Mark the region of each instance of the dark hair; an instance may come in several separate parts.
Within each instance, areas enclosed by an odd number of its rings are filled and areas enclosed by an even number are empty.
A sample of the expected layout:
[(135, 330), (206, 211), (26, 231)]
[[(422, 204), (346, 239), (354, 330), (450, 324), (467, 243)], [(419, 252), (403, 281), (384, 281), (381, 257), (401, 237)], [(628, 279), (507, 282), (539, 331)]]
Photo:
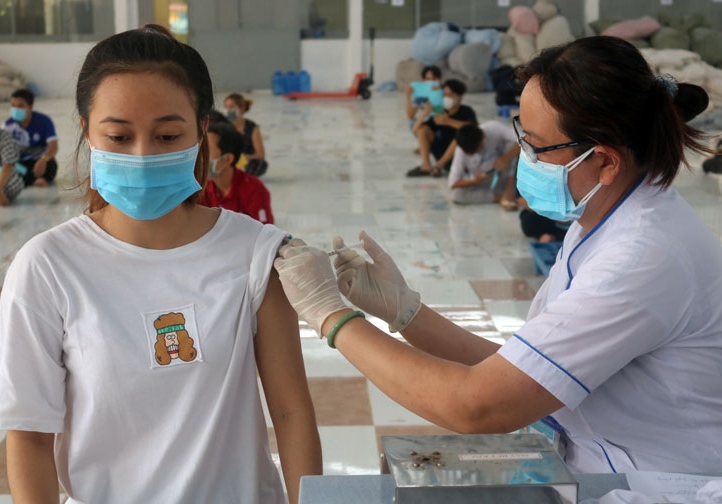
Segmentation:
[(446, 88), (448, 87), (451, 92), (460, 96), (466, 94), (467, 88), (465, 84), (459, 80), (455, 79), (447, 79), (443, 84), (442, 88)]
[(455, 138), (457, 144), (465, 154), (471, 155), (477, 152), (484, 138), (483, 130), (477, 125), (473, 124), (468, 124), (459, 128), (456, 133)]
[(648, 173), (654, 185), (668, 188), (676, 175), (681, 163), (688, 165), (684, 152), (685, 148), (701, 153), (710, 151), (701, 143), (706, 135), (685, 123), (705, 110), (709, 102), (708, 94), (699, 86), (674, 82), (671, 78), (657, 78), (639, 51), (631, 44), (617, 37), (594, 36), (546, 49), (529, 63), (517, 69), (517, 77), (525, 84), (534, 77), (538, 78), (541, 90), (545, 98), (558, 114), (558, 126), (566, 136), (584, 145), (576, 148), (578, 154), (592, 144), (629, 149), (641, 173)]
[(208, 129), (208, 133), (215, 133), (218, 137), (218, 147), (222, 154), (233, 154), (233, 166), (237, 163), (242, 153), (246, 151), (246, 144), (243, 136), (232, 124), (225, 122), (210, 122)]
[(224, 102), (229, 99), (233, 101), (237, 105), (241, 111), (245, 112), (249, 111), (253, 102), (252, 100), (244, 98), (241, 94), (237, 93), (231, 93), (224, 98)]
[(35, 95), (29, 89), (25, 88), (15, 90), (11, 95), (11, 98), (19, 98), (24, 100), (28, 105), (32, 106), (34, 102)]
[[(193, 48), (174, 39), (169, 31), (161, 26), (149, 24), (142, 27), (111, 36), (101, 41), (92, 48), (86, 57), (79, 74), (76, 90), (76, 105), (79, 116), (84, 120), (85, 128), (76, 148), (76, 165), (87, 133), (89, 115), (97, 89), (104, 78), (112, 74), (149, 72), (156, 73), (176, 83), (187, 91), (195, 110), (199, 137), (202, 140), (194, 172), (197, 180), (203, 186), (207, 178), (209, 162), (207, 141), (203, 125), (213, 107), (214, 99), (212, 83), (207, 67), (199, 53)], [(87, 189), (88, 211), (92, 212), (108, 204), (95, 190), (89, 188), (89, 177), (82, 183)], [(200, 191), (186, 199), (186, 203), (194, 203), (199, 195)]]
[(213, 108), (209, 113), (209, 124), (218, 123), (222, 123), (231, 124), (228, 118), (221, 112)]
[(425, 80), (427, 72), (431, 72), (433, 76), (437, 79), (441, 79), (441, 71), (439, 67), (435, 65), (426, 65), (428, 66), (424, 66), (421, 72), (421, 78)]

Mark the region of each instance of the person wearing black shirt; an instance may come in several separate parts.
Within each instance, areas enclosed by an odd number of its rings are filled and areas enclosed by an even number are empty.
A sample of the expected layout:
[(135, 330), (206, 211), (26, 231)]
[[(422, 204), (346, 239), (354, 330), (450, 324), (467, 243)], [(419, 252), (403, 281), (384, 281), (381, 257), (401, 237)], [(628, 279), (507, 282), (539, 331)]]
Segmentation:
[[(467, 87), (460, 81), (453, 78), (444, 82), (443, 87), (444, 99), (444, 112), (431, 116), (432, 108), (428, 101), (414, 126), (413, 131), (418, 139), (421, 158), (421, 164), (407, 172), (407, 176), (411, 177), (422, 176), (441, 176), (444, 170), (449, 169), (456, 145), (454, 139), (458, 129), (467, 124), (477, 124), (477, 116), (471, 107), (460, 104)], [(435, 158), (433, 166), (430, 161), (430, 153)]]

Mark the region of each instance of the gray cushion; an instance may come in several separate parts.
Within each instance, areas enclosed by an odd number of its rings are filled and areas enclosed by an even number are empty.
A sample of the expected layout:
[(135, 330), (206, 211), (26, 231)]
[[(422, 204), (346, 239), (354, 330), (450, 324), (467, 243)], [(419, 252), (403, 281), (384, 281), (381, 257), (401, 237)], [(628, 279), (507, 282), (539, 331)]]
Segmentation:
[(649, 39), (653, 48), (660, 49), (689, 49), (690, 39), (687, 33), (677, 29), (665, 26), (663, 26)]
[(691, 41), (690, 45), (691, 50), (699, 54), (702, 60), (714, 66), (718, 67), (722, 66), (722, 32), (702, 27), (691, 29), (690, 36)]
[(453, 49), (449, 55), (448, 60), (449, 68), (453, 71), (461, 74), (470, 79), (473, 79), (487, 73), (491, 63), (492, 51), (489, 45), (482, 43), (473, 43), (471, 44), (462, 44)]

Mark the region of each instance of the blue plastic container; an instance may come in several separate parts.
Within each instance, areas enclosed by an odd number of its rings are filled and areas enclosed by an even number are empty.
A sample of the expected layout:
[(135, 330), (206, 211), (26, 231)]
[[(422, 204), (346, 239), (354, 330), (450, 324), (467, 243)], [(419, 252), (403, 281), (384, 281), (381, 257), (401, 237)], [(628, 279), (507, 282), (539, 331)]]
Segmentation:
[(271, 87), (273, 95), (281, 95), (285, 94), (285, 80), (284, 75), (281, 71), (277, 71), (272, 74), (271, 81)]
[(285, 85), (285, 93), (289, 93), (298, 91), (298, 77), (295, 71), (291, 70), (286, 72), (284, 77)]
[(301, 70), (298, 75), (299, 81), (299, 91), (307, 93), (311, 91), (311, 77), (309, 73), (305, 70)]
[(311, 77), (309, 73), (305, 70), (301, 70), (298, 75), (299, 81), (299, 91), (304, 92), (311, 92)]

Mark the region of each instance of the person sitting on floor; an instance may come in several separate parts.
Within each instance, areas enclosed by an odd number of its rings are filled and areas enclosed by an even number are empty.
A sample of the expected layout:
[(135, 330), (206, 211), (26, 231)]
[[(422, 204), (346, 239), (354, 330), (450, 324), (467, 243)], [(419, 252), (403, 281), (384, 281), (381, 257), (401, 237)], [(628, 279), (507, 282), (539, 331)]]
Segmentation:
[[(454, 140), (457, 130), (467, 124), (477, 124), (477, 116), (471, 107), (461, 104), (466, 88), (464, 83), (455, 79), (451, 79), (444, 82), (442, 87), (444, 95), (444, 112), (429, 118), (433, 108), (431, 104), (427, 102), (413, 129), (413, 133), (417, 136), (421, 158), (421, 165), (408, 171), (406, 175), (410, 177), (427, 176), (441, 176), (444, 170), (448, 170), (456, 147)], [(435, 163), (431, 165), (429, 154), (434, 155)]]
[(19, 148), (17, 144), (10, 133), (0, 128), (0, 206), (5, 206), (10, 204), (24, 188), (24, 182), (22, 177), (15, 169), (15, 164), (19, 159)]
[(714, 156), (707, 159), (702, 163), (702, 166), (704, 173), (722, 174), (722, 138), (717, 143)]
[(40, 186), (46, 186), (55, 179), (57, 172), (57, 164), (54, 158), (58, 151), (58, 140), (53, 121), (46, 115), (33, 110), (34, 95), (29, 89), (18, 89), (11, 94), (10, 107), (11, 118), (5, 121), (3, 128), (11, 133), (20, 148), (19, 168), (24, 169), (23, 177), (25, 186), (35, 185)]
[(533, 211), (528, 205), (524, 198), (518, 195), (517, 200), (518, 204), (521, 208), (519, 215), (520, 223), (523, 234), (542, 243), (559, 242), (563, 241), (569, 227), (569, 223), (552, 220)]
[(451, 190), (451, 198), (454, 203), (461, 204), (499, 203), (506, 210), (517, 210), (517, 205), (515, 201), (516, 187), (515, 173), (520, 149), (513, 129), (497, 121), (486, 121), (479, 126), (470, 124), (462, 126), (456, 133), (456, 146), (451, 166), (448, 183)]
[(224, 101), (224, 106), (227, 117), (244, 137), (246, 141), (247, 146), (244, 153), (244, 157), (247, 162), (242, 168), (248, 173), (257, 177), (262, 176), (267, 170), (268, 164), (265, 158), (265, 151), (260, 128), (257, 124), (244, 116), (249, 111), (252, 104), (252, 100), (245, 99), (241, 94), (235, 93), (227, 95)]
[[(414, 99), (413, 94), (413, 85), (407, 85), (405, 89), (406, 102), (405, 109), (406, 115), (412, 130), (416, 122), (416, 116), (422, 106), (428, 102), (428, 98), (419, 97)], [(440, 84), (441, 76), (441, 70), (436, 65), (428, 65), (423, 68), (421, 74), (422, 81), (427, 82), (436, 82)]]
[(271, 207), (271, 194), (259, 178), (241, 170), (235, 168), (246, 143), (242, 135), (230, 124), (222, 122), (210, 122), (208, 130), (209, 156), (211, 160), (208, 180), (198, 204), (210, 207), (220, 207), (233, 211), (245, 214), (265, 224), (272, 224), (274, 219)]

